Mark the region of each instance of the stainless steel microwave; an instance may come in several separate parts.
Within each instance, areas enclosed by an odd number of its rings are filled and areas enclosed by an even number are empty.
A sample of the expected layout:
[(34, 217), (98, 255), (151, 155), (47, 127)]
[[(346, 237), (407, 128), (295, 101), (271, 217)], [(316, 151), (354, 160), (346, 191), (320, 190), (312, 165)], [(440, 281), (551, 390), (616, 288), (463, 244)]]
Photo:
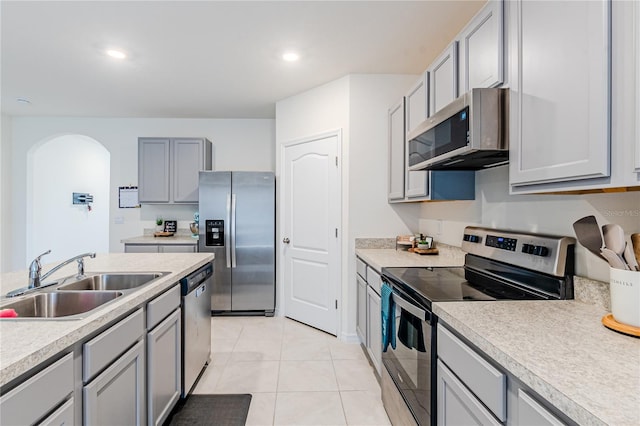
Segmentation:
[(508, 89), (498, 88), (480, 88), (471, 90), (458, 98), (427, 119), (408, 134), (408, 160), (409, 170), (476, 170), (508, 163)]

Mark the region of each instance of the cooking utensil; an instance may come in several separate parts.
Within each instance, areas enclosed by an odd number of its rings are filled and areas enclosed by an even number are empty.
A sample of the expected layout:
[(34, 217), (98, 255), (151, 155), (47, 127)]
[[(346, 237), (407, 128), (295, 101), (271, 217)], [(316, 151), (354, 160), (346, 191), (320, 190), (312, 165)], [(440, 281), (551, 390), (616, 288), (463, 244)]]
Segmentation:
[[(627, 263), (623, 257), (624, 249), (625, 251), (626, 243), (624, 233), (622, 227), (616, 224), (606, 224), (602, 226), (604, 244), (606, 248), (612, 250), (626, 265)], [(628, 270), (628, 264), (627, 267)]]
[(640, 263), (640, 233), (633, 233), (635, 234), (631, 234), (631, 240), (633, 247), (633, 249), (635, 256), (637, 262)]
[(605, 248), (601, 248), (601, 254), (608, 262), (611, 267), (617, 269), (625, 270), (629, 270), (629, 267), (619, 255), (612, 250)]
[(579, 242), (591, 252), (599, 256), (605, 257), (600, 251), (603, 246), (603, 243), (600, 228), (594, 216), (587, 216), (580, 219), (573, 224), (573, 227)]
[(625, 244), (625, 249), (623, 255), (624, 258), (631, 270), (640, 271), (640, 267), (634, 255), (632, 248), (630, 244)]

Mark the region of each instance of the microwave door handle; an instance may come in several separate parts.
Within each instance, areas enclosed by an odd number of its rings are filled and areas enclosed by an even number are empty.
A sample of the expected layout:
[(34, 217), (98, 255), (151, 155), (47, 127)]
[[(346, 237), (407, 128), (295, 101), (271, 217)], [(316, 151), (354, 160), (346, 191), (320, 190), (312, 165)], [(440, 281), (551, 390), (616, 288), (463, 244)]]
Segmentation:
[(392, 298), (395, 303), (406, 311), (410, 313), (421, 320), (430, 322), (430, 315), (426, 311), (419, 308), (404, 299), (397, 294), (392, 292)]

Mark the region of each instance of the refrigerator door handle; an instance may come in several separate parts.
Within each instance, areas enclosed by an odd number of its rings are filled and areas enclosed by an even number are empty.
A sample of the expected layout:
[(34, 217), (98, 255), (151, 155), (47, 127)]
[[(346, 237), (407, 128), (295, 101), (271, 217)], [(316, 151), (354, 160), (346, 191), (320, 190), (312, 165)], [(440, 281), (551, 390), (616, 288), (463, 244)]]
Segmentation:
[(232, 268), (236, 268), (236, 209), (236, 194), (231, 194), (231, 218), (232, 222), (231, 224), (232, 234), (231, 260), (231, 264)]
[(230, 235), (231, 235), (230, 231), (231, 209), (231, 194), (228, 193), (227, 196), (226, 209), (227, 217), (225, 223), (224, 229), (225, 235), (225, 240), (224, 242), (226, 250), (226, 267), (229, 268), (231, 267), (231, 246)]

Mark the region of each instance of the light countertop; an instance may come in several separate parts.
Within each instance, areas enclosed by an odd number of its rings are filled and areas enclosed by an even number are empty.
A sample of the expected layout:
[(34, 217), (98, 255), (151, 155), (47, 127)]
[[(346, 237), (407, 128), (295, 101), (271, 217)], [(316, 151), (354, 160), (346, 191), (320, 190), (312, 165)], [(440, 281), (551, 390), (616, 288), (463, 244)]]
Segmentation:
[[(166, 272), (170, 273), (136, 291), (126, 294), (116, 299), (103, 308), (81, 319), (65, 320), (29, 319), (0, 319), (0, 386), (4, 385), (40, 363), (77, 343), (110, 322), (120, 317), (174, 285), (182, 278), (214, 259), (211, 253), (167, 253), (139, 254), (111, 253), (99, 254), (94, 258), (85, 258), (85, 273), (100, 272)], [(28, 270), (0, 274), (0, 291), (3, 296), (9, 291), (27, 285)], [(76, 266), (74, 261), (52, 275), (52, 279), (70, 276), (76, 273)], [(43, 271), (49, 270), (54, 264), (43, 266)]]
[(122, 239), (120, 243), (131, 244), (158, 245), (198, 245), (198, 238), (194, 238), (189, 235), (183, 235), (177, 234), (169, 237), (155, 237), (152, 235), (145, 235)]
[(382, 267), (419, 267), (442, 266), (462, 266), (464, 263), (464, 257), (465, 253), (459, 248), (442, 244), (437, 245), (439, 255), (422, 255), (404, 250), (386, 249), (356, 249), (356, 255), (378, 272), (381, 272)]
[(600, 319), (609, 312), (600, 307), (575, 301), (497, 301), (465, 303), (450, 302), (434, 304), (434, 313), (445, 322), (496, 361), (520, 380), (580, 425), (640, 425), (640, 339), (620, 334), (603, 327)]

